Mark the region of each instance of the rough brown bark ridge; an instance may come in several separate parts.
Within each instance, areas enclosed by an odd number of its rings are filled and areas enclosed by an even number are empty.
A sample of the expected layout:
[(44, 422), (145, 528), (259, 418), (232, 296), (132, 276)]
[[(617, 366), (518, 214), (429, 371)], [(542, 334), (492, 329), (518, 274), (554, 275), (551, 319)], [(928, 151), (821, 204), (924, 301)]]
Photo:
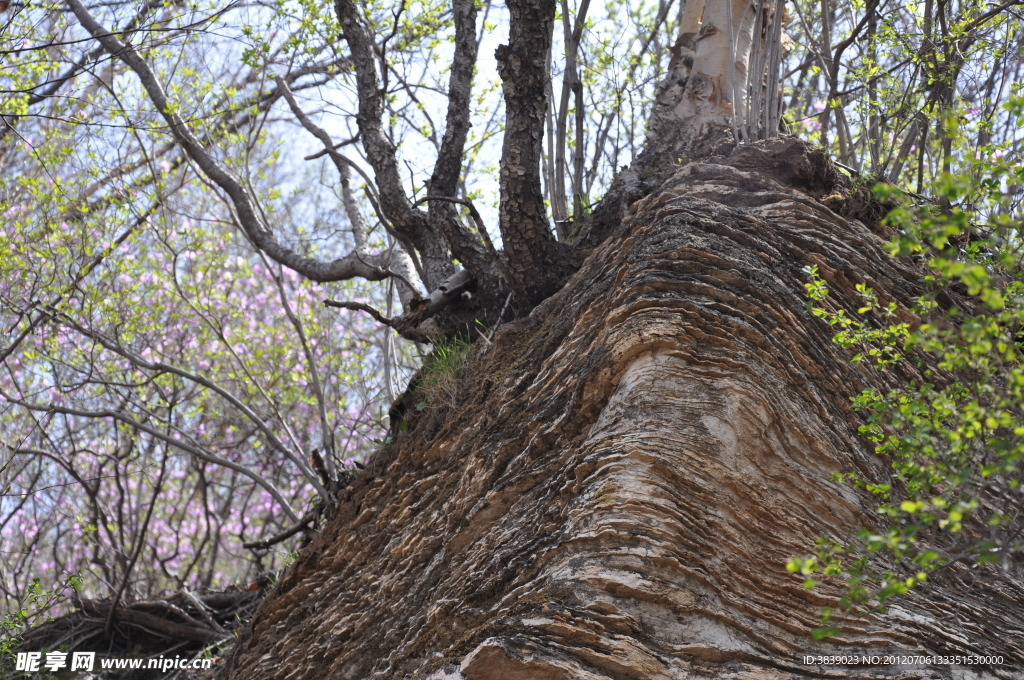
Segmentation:
[(1002, 654), (1005, 666), (959, 670), (942, 665), (916, 674), (872, 667), (844, 677), (1014, 678), (1024, 666), (1024, 595), (1019, 587), (967, 591), (951, 573), (877, 617), (840, 619), (841, 637), (820, 643), (808, 636), (827, 597), (807, 593), (784, 568), (787, 557), (805, 553), (822, 532), (840, 536), (870, 520), (874, 501), (828, 479), (837, 470), (857, 469), (881, 479), (886, 470), (858, 437), (848, 398), (872, 381), (830, 342), (830, 331), (806, 311), (804, 266), (815, 265), (847, 306), (856, 304), (855, 283), (864, 282), (904, 308), (918, 291), (919, 272), (883, 254), (882, 240), (857, 220), (835, 214), (822, 200), (839, 180), (823, 157), (787, 138), (745, 147), (731, 155), (661, 169), (645, 181), (658, 188), (631, 206), (629, 215), (563, 288), (523, 319), (500, 328), (491, 347), (477, 343), (464, 370), (459, 402), (400, 415), (407, 420), (367, 474), (343, 490), (335, 517), (265, 599), (224, 675), (238, 680), (404, 678), (457, 679), (794, 678), (827, 676), (798, 660), (803, 653), (892, 652)]

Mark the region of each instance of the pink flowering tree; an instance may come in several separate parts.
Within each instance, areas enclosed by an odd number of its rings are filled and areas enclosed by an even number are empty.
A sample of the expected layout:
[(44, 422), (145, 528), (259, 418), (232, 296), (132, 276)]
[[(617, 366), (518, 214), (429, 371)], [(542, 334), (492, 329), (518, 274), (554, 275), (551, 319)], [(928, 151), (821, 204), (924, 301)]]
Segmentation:
[[(131, 113), (118, 107), (138, 94), (116, 64), (101, 59), (96, 73), (80, 68), (65, 85), (67, 94), (47, 102), (44, 116), (6, 117), (0, 154), (5, 171), (0, 183), (0, 320), (5, 332), (0, 380), (0, 482), (4, 495), (0, 504), (0, 586), (9, 606), (15, 609), (34, 578), (57, 583), (65, 574), (79, 574), (91, 596), (144, 597), (168, 588), (211, 588), (247, 582), (280, 565), (295, 542), (253, 547), (291, 527), (314, 528), (345, 475), (381, 440), (388, 405), (412, 368), (410, 351), (370, 318), (324, 308), (325, 296), (398, 306), (395, 285), (369, 288), (356, 280), (320, 286), (266, 256), (234, 228), (231, 206), (199, 176), (150, 113)], [(328, 257), (332, 248), (357, 246), (367, 259), (387, 260), (396, 248), (380, 225), (373, 230), (360, 220), (367, 202), (336, 194), (318, 165), (297, 168), (287, 195), (275, 190), (278, 138), (251, 127), (256, 115), (265, 124), (270, 110), (259, 88), (230, 92), (232, 86), (197, 80), (187, 105), (213, 112), (203, 134), (217, 139), (227, 164), (244, 157), (250, 190), (294, 248)], [(43, 75), (27, 58), (4, 71), (9, 84), (30, 86)], [(45, 39), (29, 12), (20, 12), (11, 22), (25, 30), (27, 43)], [(314, 83), (334, 66), (327, 63), (295, 70)], [(71, 49), (41, 72), (61, 72), (63, 60), (80, 57)], [(187, 34), (167, 37), (186, 53), (193, 48)], [(253, 110), (232, 108), (252, 100)]]
[[(311, 283), (261, 257), (222, 226), (223, 212), (200, 188), (184, 186), (181, 169), (170, 169), (148, 188), (115, 186), (110, 204), (82, 215), (67, 198), (81, 191), (74, 181), (10, 182), (4, 188), (13, 199), (6, 210), (11, 238), (3, 240), (5, 326), (22, 331), (8, 353), (0, 383), (4, 440), (3, 588), (14, 598), (36, 575), (87, 574), (86, 584), (117, 594), (129, 579), (134, 595), (144, 595), (170, 587), (212, 587), (241, 581), (280, 564), (281, 552), (244, 550), (243, 543), (261, 541), (304, 519), (317, 500), (329, 497), (328, 485), (375, 445), (386, 405), (383, 360), (400, 370), (402, 358), (385, 357), (379, 330), (366, 318), (340, 315), (323, 307)], [(149, 198), (158, 208), (135, 215), (134, 206)], [(357, 287), (344, 289), (352, 297), (372, 294)], [(119, 189), (132, 200), (116, 200)]]

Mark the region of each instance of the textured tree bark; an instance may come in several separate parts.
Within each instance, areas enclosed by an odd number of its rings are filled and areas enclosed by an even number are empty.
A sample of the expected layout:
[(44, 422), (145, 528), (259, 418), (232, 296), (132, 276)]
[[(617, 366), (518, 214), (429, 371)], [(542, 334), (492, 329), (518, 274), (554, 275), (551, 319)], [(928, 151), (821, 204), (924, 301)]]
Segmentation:
[(506, 123), (500, 165), (500, 227), (509, 270), (513, 279), (510, 283), (518, 306), (527, 309), (547, 298), (559, 288), (575, 267), (570, 247), (554, 239), (548, 222), (541, 184), (541, 162), (549, 73), (548, 65), (555, 15), (555, 0), (510, 0), (507, 4), (510, 15), (509, 45), (499, 45), (495, 53), (506, 104)]
[(886, 479), (886, 468), (856, 435), (858, 420), (847, 399), (879, 378), (851, 365), (830, 339), (830, 330), (806, 311), (804, 266), (816, 265), (843, 305), (856, 306), (855, 284), (864, 282), (905, 309), (918, 292), (919, 271), (884, 254), (881, 240), (862, 223), (841, 214), (841, 180), (825, 159), (794, 139), (775, 139), (722, 156), (663, 168), (643, 181), (655, 189), (636, 203), (564, 287), (521, 320), (500, 327), (492, 344), (477, 343), (463, 371), (457, 404), (433, 403), (423, 412), (394, 410), (394, 440), (342, 494), (335, 517), (265, 599), (223, 676), (238, 679), (403, 679), (796, 678), (829, 676), (823, 669), (801, 663), (803, 654), (911, 652), (1003, 655), (1004, 666), (957, 669), (944, 664), (916, 673), (879, 666), (852, 670), (841, 677), (1015, 678), (1024, 666), (1024, 593), (1017, 583), (968, 591), (953, 571), (876, 617), (841, 617), (842, 635), (824, 642), (811, 639), (818, 612), (838, 591), (810, 594), (783, 568), (787, 557), (806, 553), (821, 533), (842, 536), (872, 520), (873, 500), (829, 479), (834, 471), (857, 469), (874, 480)]
[(680, 20), (679, 32), (665, 78), (661, 83), (649, 127), (649, 137), (656, 139), (671, 137), (698, 140), (715, 129), (728, 129), (738, 142), (773, 137), (778, 129), (780, 110), (778, 68), (782, 37), (783, 3), (770, 0), (690, 0), (686, 4)]

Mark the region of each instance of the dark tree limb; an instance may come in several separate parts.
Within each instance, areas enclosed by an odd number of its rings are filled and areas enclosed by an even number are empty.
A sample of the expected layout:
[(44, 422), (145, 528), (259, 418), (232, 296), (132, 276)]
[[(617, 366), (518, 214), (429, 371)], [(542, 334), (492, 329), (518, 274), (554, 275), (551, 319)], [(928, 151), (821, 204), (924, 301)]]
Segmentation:
[(448, 91), (448, 105), (445, 130), (430, 183), (431, 191), (443, 195), (454, 195), (462, 173), (464, 149), (470, 125), (471, 91), (477, 51), (475, 30), (476, 24), (476, 8), (473, 0), (453, 0), (452, 5), (456, 31), (455, 48)]
[[(228, 590), (203, 594), (190, 592), (184, 589), (165, 598), (142, 601), (125, 599), (116, 610), (117, 623), (111, 636), (104, 636), (103, 626), (107, 613), (113, 610), (110, 600), (85, 600), (73, 599), (76, 609), (25, 631), (16, 650), (23, 651), (67, 647), (67, 651), (96, 651), (98, 656), (172, 656), (184, 647), (198, 652), (198, 647), (219, 643), (228, 637), (251, 617), (269, 585), (267, 575), (263, 575), (245, 589), (234, 587)], [(184, 639), (175, 636), (181, 630), (187, 631)]]
[[(455, 26), (455, 49), (450, 76), (445, 130), (429, 185), (429, 194), (441, 196), (454, 196), (462, 175), (464, 149), (470, 126), (472, 83), (477, 54), (476, 31), (476, 0), (453, 0), (452, 6)], [(445, 237), (454, 256), (476, 275), (479, 284), (488, 278), (494, 278), (491, 257), (459, 220), (453, 205), (442, 203), (428, 203), (428, 209), (431, 225)]]
[(483, 221), (479, 213), (471, 201), (467, 200), (442, 196), (429, 195), (420, 200), (416, 204), (433, 201), (439, 201), (462, 205), (467, 208), (494, 264), (506, 282), (510, 285), (512, 280), (507, 268), (503, 260), (496, 249)]
[(383, 314), (368, 304), (351, 301), (343, 301), (328, 299), (322, 303), (326, 306), (336, 308), (341, 308), (356, 311), (362, 311), (367, 313), (380, 323), (389, 327), (394, 327), (395, 320), (387, 317)]
[(209, 608), (200, 601), (199, 598), (186, 587), (183, 587), (180, 592), (184, 595), (203, 618), (203, 619), (211, 628), (219, 633), (227, 634), (227, 632), (216, 620), (211, 614)]
[(500, 227), (516, 300), (523, 306), (533, 306), (557, 291), (572, 269), (570, 247), (556, 241), (549, 226), (542, 193), (540, 168), (549, 74), (546, 60), (551, 47), (556, 3), (552, 0), (509, 0), (508, 5), (510, 16), (509, 44), (499, 46), (495, 53), (503, 88), (506, 110), (506, 124), (500, 164)]
[(228, 635), (203, 627), (176, 623), (154, 615), (128, 608), (113, 607), (110, 603), (100, 602), (81, 598), (79, 602), (81, 609), (87, 613), (103, 617), (112, 616), (115, 621), (122, 621), (132, 626), (144, 628), (149, 631), (173, 639), (190, 640), (207, 644), (217, 642), (224, 639)]
[(325, 306), (366, 312), (382, 324), (392, 328), (404, 337), (417, 341), (432, 342), (442, 333), (440, 328), (431, 322), (433, 317), (443, 310), (456, 297), (475, 281), (468, 269), (462, 268), (448, 278), (425, 299), (415, 302), (410, 310), (398, 317), (388, 318), (372, 307), (363, 303), (348, 301), (324, 300)]
[[(306, 513), (299, 522), (277, 534), (265, 540), (243, 543), (243, 548), (253, 550), (264, 550), (280, 543), (306, 529), (316, 516), (316, 508)], [(341, 306), (339, 305), (328, 305), (331, 306)]]
[(422, 301), (408, 313), (395, 320), (394, 328), (400, 333), (411, 339), (423, 339), (430, 340), (429, 334), (430, 330), (421, 329), (420, 326), (444, 309), (451, 301), (468, 287), (474, 281), (471, 272), (467, 269), (460, 269), (448, 278), (429, 295), (427, 299)]
[(335, 0), (335, 10), (352, 54), (352, 62), (355, 68), (358, 103), (357, 123), (366, 157), (374, 171), (379, 194), (379, 207), (397, 234), (412, 243), (421, 254), (428, 289), (434, 288), (455, 271), (444, 239), (432, 229), (427, 213), (413, 207), (400, 178), (395, 147), (385, 136), (382, 121), (384, 110), (384, 92), (379, 83), (373, 39), (363, 22), (361, 9), (354, 0)]

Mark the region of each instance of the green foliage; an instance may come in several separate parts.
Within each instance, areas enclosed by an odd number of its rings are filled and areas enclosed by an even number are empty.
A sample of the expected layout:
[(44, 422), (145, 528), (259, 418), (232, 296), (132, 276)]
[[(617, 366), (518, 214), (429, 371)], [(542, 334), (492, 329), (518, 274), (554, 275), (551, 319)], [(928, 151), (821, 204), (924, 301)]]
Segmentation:
[[(835, 306), (816, 268), (810, 268), (807, 288), (811, 311), (837, 329), (833, 342), (854, 352), (850, 360), (878, 372), (890, 372), (908, 361), (922, 378), (891, 390), (868, 389), (853, 399), (853, 407), (867, 418), (860, 431), (891, 466), (891, 483), (872, 483), (855, 470), (834, 477), (877, 496), (880, 526), (862, 529), (849, 543), (823, 536), (812, 554), (789, 561), (788, 571), (805, 576), (805, 587), (814, 589), (816, 574), (841, 579), (847, 590), (837, 605), (844, 610), (884, 610), (890, 600), (925, 582), (929, 575), (963, 564), (979, 577), (997, 578), (1021, 573), (1023, 556), (1021, 471), (1024, 446), (1024, 274), (1020, 250), (1024, 229), (1012, 197), (1024, 171), (1016, 159), (1002, 158), (990, 148), (986, 159), (968, 165), (958, 173), (945, 173), (935, 187), (936, 203), (918, 205), (902, 202), (885, 220), (899, 231), (889, 246), (893, 255), (917, 257), (927, 263), (930, 293), (916, 300), (917, 325), (898, 320), (901, 315), (895, 303), (881, 304), (876, 293), (861, 283), (856, 289), (864, 303), (854, 313)], [(832, 611), (825, 609), (818, 638), (837, 633), (829, 624)], [(1024, 110), (1024, 101), (1016, 99), (1007, 104), (1007, 112), (1016, 117)], [(966, 302), (941, 308), (936, 300), (952, 298)], [(881, 198), (893, 199), (891, 187), (877, 186)]]
[[(795, 0), (787, 5), (787, 13), (795, 19), (785, 29), (794, 46), (784, 59), (783, 76), (787, 86), (788, 102), (784, 115), (787, 130), (815, 139), (846, 166), (887, 178), (889, 182), (912, 186), (921, 194), (948, 170), (948, 158), (973, 158), (995, 139), (1018, 148), (1022, 141), (1001, 106), (1018, 69), (1021, 19), (1016, 13), (973, 0), (953, 4), (871, 0), (843, 3)], [(829, 53), (842, 55), (834, 65), (821, 58)], [(1002, 71), (1003, 65), (1011, 66), (1013, 73)]]
[(288, 567), (296, 562), (300, 554), (300, 550), (286, 550), (282, 551), (280, 563), (282, 567)]
[[(81, 586), (81, 579), (76, 575), (67, 575), (61, 582), (48, 589), (43, 587), (41, 579), (37, 577), (32, 579), (21, 598), (21, 605), (4, 614), (0, 619), (0, 677), (6, 678), (7, 668), (24, 632), (31, 627), (53, 620), (52, 613), (68, 596), (68, 590), (78, 590)], [(42, 680), (43, 676), (36, 676)]]

